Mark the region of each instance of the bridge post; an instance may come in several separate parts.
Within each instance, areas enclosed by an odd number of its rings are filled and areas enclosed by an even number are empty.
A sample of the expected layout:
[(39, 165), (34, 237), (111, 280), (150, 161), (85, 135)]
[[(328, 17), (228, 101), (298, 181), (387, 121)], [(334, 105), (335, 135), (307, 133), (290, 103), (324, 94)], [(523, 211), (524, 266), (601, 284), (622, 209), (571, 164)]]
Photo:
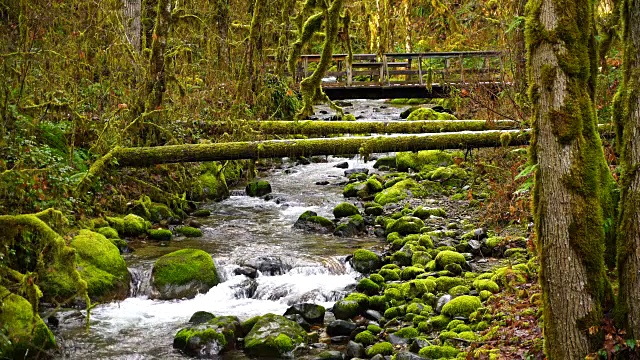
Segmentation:
[(423, 85), (423, 81), (422, 64), (422, 59), (421, 55), (418, 55), (418, 66), (419, 84), (422, 85)]
[(346, 65), (346, 74), (347, 80), (346, 78), (347, 86), (352, 86), (353, 81), (352, 70), (352, 65), (351, 61), (347, 60)]

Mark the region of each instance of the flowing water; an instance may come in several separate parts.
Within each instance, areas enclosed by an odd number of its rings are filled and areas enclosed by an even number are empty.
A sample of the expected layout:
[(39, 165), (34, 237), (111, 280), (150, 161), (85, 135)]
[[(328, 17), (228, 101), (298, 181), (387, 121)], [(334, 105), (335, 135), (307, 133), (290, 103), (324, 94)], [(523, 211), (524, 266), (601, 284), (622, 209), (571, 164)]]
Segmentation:
[[(135, 252), (124, 255), (133, 277), (131, 296), (124, 301), (101, 305), (92, 310), (90, 331), (85, 331), (83, 324), (83, 312), (73, 311), (59, 313), (60, 327), (57, 334), (63, 347), (63, 359), (180, 359), (185, 358), (171, 348), (173, 337), (195, 311), (208, 311), (218, 315), (234, 315), (243, 319), (268, 313), (282, 314), (292, 303), (313, 302), (329, 307), (352, 290), (359, 276), (348, 264), (345, 257), (360, 247), (381, 247), (381, 241), (373, 237), (344, 238), (308, 233), (292, 228), (299, 215), (308, 209), (330, 218), (333, 207), (343, 201), (344, 170), (335, 167), (336, 163), (347, 161), (350, 168), (370, 167), (372, 163), (365, 164), (355, 159), (328, 158), (328, 162), (300, 165), (274, 170), (265, 179), (271, 183), (273, 190), (270, 201), (243, 196), (242, 191), (233, 191), (230, 199), (204, 206), (212, 212), (211, 217), (200, 219), (204, 236), (196, 239), (177, 238), (167, 243), (130, 243)], [(200, 248), (212, 254), (222, 282), (207, 292), (188, 300), (161, 301), (148, 299), (150, 274), (154, 262), (159, 256), (183, 248)], [(400, 108), (388, 107), (378, 101), (358, 101), (349, 109), (370, 119), (383, 111), (387, 119), (399, 115)], [(245, 264), (267, 264), (269, 269), (262, 272), (256, 279), (234, 274), (234, 270)], [(223, 358), (241, 358), (243, 353), (233, 352)], [(315, 185), (324, 180), (329, 185)]]

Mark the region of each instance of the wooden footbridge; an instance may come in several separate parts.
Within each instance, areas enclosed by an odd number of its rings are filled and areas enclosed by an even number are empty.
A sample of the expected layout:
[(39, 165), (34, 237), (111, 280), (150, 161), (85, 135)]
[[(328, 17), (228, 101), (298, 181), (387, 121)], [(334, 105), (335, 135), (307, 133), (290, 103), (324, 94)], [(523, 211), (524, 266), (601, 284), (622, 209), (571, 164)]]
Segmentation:
[[(332, 70), (326, 73), (323, 83), (323, 90), (332, 100), (355, 99), (427, 98), (447, 98), (453, 89), (459, 89), (469, 86), (479, 86), (497, 90), (505, 86), (504, 75), (503, 53), (499, 51), (457, 51), (455, 52), (394, 53), (388, 53), (381, 56), (374, 54), (354, 54), (350, 65), (347, 54), (334, 54), (332, 61)], [(295, 78), (298, 83), (312, 73), (320, 59), (321, 55), (302, 55), (296, 71)]]

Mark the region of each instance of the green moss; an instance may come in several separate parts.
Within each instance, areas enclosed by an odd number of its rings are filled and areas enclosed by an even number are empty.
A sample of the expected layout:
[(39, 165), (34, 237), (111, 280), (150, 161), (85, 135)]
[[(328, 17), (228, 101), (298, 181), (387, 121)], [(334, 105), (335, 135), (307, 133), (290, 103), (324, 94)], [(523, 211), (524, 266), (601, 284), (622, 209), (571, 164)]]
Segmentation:
[(432, 181), (444, 181), (449, 180), (456, 179), (460, 180), (468, 178), (467, 172), (463, 169), (455, 165), (445, 167), (440, 167), (434, 170), (427, 172), (425, 176), (428, 179)]
[(366, 182), (367, 190), (368, 190), (368, 194), (374, 194), (379, 192), (383, 190), (383, 186), (377, 178), (373, 176), (369, 178), (368, 178)]
[(264, 180), (252, 182), (247, 185), (245, 190), (247, 195), (253, 197), (258, 197), (266, 195), (272, 192), (272, 189), (270, 183)]
[(96, 232), (104, 236), (108, 239), (118, 239), (119, 237), (118, 232), (114, 229), (110, 227), (106, 226), (108, 227), (103, 227), (96, 229)]
[(381, 342), (375, 344), (370, 348), (366, 351), (367, 356), (371, 358), (372, 357), (376, 355), (382, 355), (384, 356), (393, 354), (393, 346), (391, 343), (387, 342)]
[(419, 234), (421, 229), (424, 227), (424, 222), (420, 219), (416, 217), (408, 216), (404, 216), (399, 219), (394, 221), (389, 222), (386, 227), (386, 233), (398, 232), (400, 235)]
[(210, 288), (218, 284), (219, 280), (215, 266), (211, 255), (201, 250), (191, 249), (182, 249), (163, 256), (158, 259), (154, 265), (152, 273), (154, 287), (158, 288), (161, 287), (175, 285), (183, 285), (191, 283), (195, 281), (203, 284)]
[(405, 298), (404, 297), (400, 289), (396, 288), (387, 287), (384, 291), (384, 295), (387, 301), (399, 300), (403, 300)]
[(141, 235), (145, 233), (148, 227), (146, 221), (141, 217), (137, 215), (133, 214), (127, 214), (123, 219), (124, 224), (123, 231), (124, 236), (137, 236)]
[(379, 285), (383, 285), (385, 281), (384, 277), (378, 274), (373, 274), (368, 277), (372, 280), (372, 281)]
[(431, 108), (425, 107), (420, 107), (412, 112), (407, 118), (408, 121), (423, 120), (458, 120), (455, 116), (448, 113), (441, 113), (436, 111)]
[(356, 287), (357, 290), (368, 295), (373, 295), (378, 294), (380, 290), (380, 286), (376, 283), (368, 278), (365, 278), (361, 280), (360, 281)]
[(88, 230), (81, 230), (79, 234), (71, 240), (70, 246), (76, 250), (78, 269), (82, 277), (87, 283), (87, 289), (89, 296), (93, 299), (100, 301), (106, 301), (116, 299), (124, 299), (128, 294), (130, 276), (125, 262), (116, 246), (101, 234), (95, 233)]
[(462, 316), (467, 317), (473, 312), (483, 306), (479, 298), (475, 296), (463, 295), (453, 299), (442, 308), (442, 314), (452, 317)]
[(354, 341), (362, 344), (365, 346), (373, 345), (377, 341), (377, 337), (373, 333), (368, 330), (366, 330), (356, 335)]
[(374, 201), (382, 206), (393, 203), (396, 203), (406, 198), (410, 192), (415, 196), (420, 196), (425, 192), (422, 188), (415, 180), (411, 179), (407, 179), (398, 182), (392, 186), (383, 190), (375, 196)]
[(190, 238), (198, 237), (202, 237), (203, 236), (203, 232), (199, 229), (187, 226), (181, 226), (183, 227), (176, 228), (175, 231), (180, 234)]
[(395, 270), (385, 269), (381, 269), (378, 274), (382, 276), (383, 277), (385, 281), (396, 281), (400, 280), (400, 275)]
[(463, 285), (459, 285), (450, 289), (448, 293), (453, 296), (458, 296), (467, 294), (471, 291), (470, 290), (467, 286)]
[(354, 252), (352, 263), (355, 270), (364, 273), (370, 273), (374, 271), (380, 267), (381, 263), (380, 258), (376, 254), (371, 251), (364, 249), (359, 249)]
[(450, 251), (446, 250), (448, 251), (443, 251), (439, 252), (435, 259), (438, 269), (444, 269), (447, 265), (452, 264), (464, 265), (466, 262), (464, 255), (454, 251)]
[(492, 249), (498, 246), (504, 242), (505, 240), (505, 238), (501, 237), (490, 237), (485, 240), (485, 242), (486, 246)]
[(437, 345), (431, 345), (421, 349), (419, 352), (419, 355), (427, 358), (436, 359), (444, 359), (453, 358), (457, 356), (460, 351), (452, 346), (446, 345), (441, 346)]
[(456, 286), (463, 285), (464, 285), (464, 280), (460, 278), (454, 277), (444, 276), (440, 276), (442, 277), (438, 277), (435, 281), (437, 286), (437, 290), (440, 292), (447, 292), (452, 288)]
[[(191, 194), (191, 198), (196, 201), (212, 200), (219, 201), (229, 197), (229, 192), (225, 176), (221, 171), (218, 164), (216, 169), (204, 169), (207, 171), (199, 176), (195, 182)], [(230, 171), (234, 166), (229, 166)]]
[(0, 286), (0, 324), (2, 324), (2, 328), (0, 328), (0, 352), (1, 356), (10, 359), (20, 359), (28, 357), (39, 358), (47, 350), (56, 348), (56, 343), (53, 335), (36, 312), (34, 314), (32, 304), (26, 299), (10, 292), (4, 287)]
[(357, 207), (350, 203), (344, 202), (339, 204), (333, 209), (333, 214), (336, 218), (340, 218), (347, 217), (355, 215), (359, 215), (360, 213)]
[(487, 290), (482, 290), (479, 292), (479, 296), (482, 301), (486, 301), (488, 299), (492, 296), (492, 292), (491, 292)]
[(430, 171), (441, 166), (448, 166), (453, 164), (453, 158), (451, 153), (439, 150), (427, 150), (425, 151), (420, 151), (416, 153), (410, 152), (402, 152), (397, 154), (396, 159), (397, 168), (401, 171), (407, 171), (412, 168), (415, 171)]
[(301, 326), (294, 322), (282, 316), (271, 314), (266, 314), (257, 321), (244, 339), (244, 348), (246, 353), (251, 356), (279, 358), (286, 356), (298, 346), (305, 344), (307, 339), (307, 334)]
[(406, 281), (407, 280), (415, 279), (418, 275), (423, 274), (425, 271), (423, 269), (416, 267), (413, 266), (409, 266), (402, 270), (401, 277), (401, 279)]
[(199, 217), (208, 217), (211, 215), (211, 211), (207, 209), (199, 209), (190, 214), (192, 215), (190, 216)]
[(434, 330), (440, 330), (446, 328), (449, 323), (452, 319), (447, 316), (443, 314), (442, 314), (433, 317), (428, 320), (429, 327)]
[(500, 291), (499, 285), (495, 282), (491, 280), (485, 279), (478, 279), (480, 280), (475, 280), (473, 283), (473, 287), (478, 291), (487, 290), (493, 293), (496, 293)]
[(380, 326), (373, 324), (371, 324), (367, 326), (367, 331), (368, 331), (375, 335), (380, 334), (383, 330)]
[(148, 232), (149, 238), (153, 240), (164, 241), (169, 241), (171, 240), (173, 235), (171, 231), (167, 229), (149, 229)]
[(110, 226), (117, 230), (118, 234), (124, 234), (124, 219), (115, 217), (106, 217), (106, 220)]

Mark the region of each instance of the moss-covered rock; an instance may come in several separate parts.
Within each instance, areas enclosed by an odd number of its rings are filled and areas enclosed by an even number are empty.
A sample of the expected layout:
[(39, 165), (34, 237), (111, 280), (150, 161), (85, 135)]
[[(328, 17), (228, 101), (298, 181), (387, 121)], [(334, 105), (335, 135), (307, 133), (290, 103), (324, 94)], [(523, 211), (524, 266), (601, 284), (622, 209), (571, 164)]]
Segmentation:
[(386, 227), (386, 232), (389, 233), (397, 232), (401, 235), (419, 234), (421, 229), (424, 227), (424, 222), (420, 219), (416, 217), (408, 216), (403, 216), (397, 220), (389, 222)]
[(449, 345), (431, 345), (423, 348), (419, 351), (419, 355), (427, 358), (434, 359), (446, 359), (455, 358), (461, 351)]
[(243, 335), (242, 327), (237, 317), (229, 316), (222, 316), (211, 319), (195, 326), (182, 329), (174, 336), (173, 347), (190, 356), (198, 357), (204, 354), (210, 356), (217, 355), (224, 351), (235, 349), (235, 340)]
[(202, 230), (193, 227), (187, 226), (181, 226), (181, 227), (174, 229), (177, 233), (190, 238), (201, 237), (204, 235), (203, 234)]
[(359, 343), (363, 344), (364, 346), (368, 346), (373, 344), (377, 341), (377, 337), (371, 331), (367, 330), (357, 334), (354, 340)]
[(435, 259), (438, 269), (445, 269), (446, 265), (452, 264), (465, 265), (466, 261), (465, 256), (457, 252), (447, 250), (439, 252)]
[(399, 171), (407, 171), (412, 168), (415, 171), (429, 171), (442, 166), (448, 166), (453, 164), (453, 158), (452, 153), (446, 151), (436, 150), (428, 150), (424, 151), (420, 151), (416, 153), (412, 152), (402, 152), (397, 154), (396, 159), (397, 167)]
[(500, 291), (500, 289), (499, 285), (495, 282), (491, 280), (487, 279), (481, 279), (473, 281), (473, 286), (477, 291), (481, 291), (486, 290), (491, 292), (492, 293), (496, 293)]
[(119, 249), (110, 241), (102, 235), (88, 230), (81, 230), (79, 234), (72, 239), (70, 246), (76, 250), (76, 256), (78, 269), (82, 277), (87, 283), (87, 290), (91, 299), (102, 302), (107, 301), (123, 299), (127, 297), (129, 290), (130, 276), (125, 262), (120, 253)]
[(366, 230), (364, 219), (361, 215), (357, 214), (349, 217), (345, 219), (342, 219), (336, 227), (333, 234), (336, 236), (345, 237), (351, 237), (356, 236), (362, 233)]
[(360, 213), (357, 207), (350, 203), (345, 202), (338, 204), (333, 210), (333, 214), (335, 218), (340, 218), (347, 217), (355, 215), (359, 215)]
[(393, 353), (393, 346), (391, 343), (384, 341), (386, 342), (381, 342), (377, 343), (372, 346), (366, 351), (366, 355), (371, 358), (377, 355), (381, 355), (385, 356), (394, 354)]
[(127, 214), (123, 219), (123, 234), (126, 236), (137, 236), (145, 234), (148, 228), (148, 224), (146, 223), (145, 219), (137, 215), (133, 214)]
[(424, 107), (420, 107), (412, 112), (407, 118), (408, 121), (421, 120), (458, 120), (454, 115), (444, 112), (438, 112), (432, 108)]
[(152, 278), (153, 292), (152, 297), (160, 299), (169, 299), (192, 298), (199, 293), (208, 291), (212, 287), (219, 283), (219, 278), (212, 257), (207, 253), (201, 250), (191, 249), (182, 249), (163, 256), (155, 262), (152, 272)]
[(119, 237), (117, 230), (108, 226), (104, 227), (96, 228), (96, 232), (104, 236), (108, 239), (118, 239)]
[(171, 231), (167, 229), (150, 229), (147, 231), (150, 239), (160, 241), (169, 241), (171, 240), (173, 235)]
[(470, 290), (467, 286), (463, 285), (459, 285), (452, 288), (447, 292), (454, 297), (457, 296), (469, 294)]
[(381, 260), (376, 254), (371, 251), (363, 249), (359, 249), (354, 252), (354, 255), (351, 260), (351, 264), (353, 268), (357, 271), (361, 273), (367, 274), (375, 271), (380, 268), (381, 264)]
[(467, 317), (482, 306), (481, 300), (477, 296), (464, 295), (455, 298), (448, 302), (442, 309), (441, 313), (450, 317), (455, 317), (460, 316)]
[(435, 280), (437, 286), (437, 290), (440, 292), (447, 292), (452, 288), (456, 286), (463, 285), (464, 285), (464, 279), (456, 277), (443, 276), (439, 277)]
[(248, 184), (245, 189), (248, 196), (254, 197), (258, 197), (266, 195), (272, 192), (271, 184), (263, 179), (259, 181), (255, 181)]
[(440, 167), (434, 170), (430, 171), (426, 173), (425, 178), (432, 181), (439, 181), (441, 182), (449, 180), (465, 180), (468, 176), (467, 172), (463, 169), (455, 165), (444, 167)]
[(356, 197), (363, 191), (367, 192), (367, 186), (365, 182), (355, 182), (347, 184), (343, 190), (343, 196), (347, 198)]
[(367, 193), (370, 194), (374, 194), (379, 192), (383, 190), (384, 188), (381, 182), (374, 176), (371, 177), (366, 180)]
[(56, 347), (56, 343), (53, 335), (38, 314), (34, 314), (31, 303), (21, 296), (12, 293), (0, 285), (0, 357), (8, 359), (39, 358), (47, 351)]
[(377, 273), (380, 275), (387, 281), (396, 281), (400, 280), (400, 276), (398, 272), (394, 270), (388, 269), (382, 269)]
[(251, 330), (244, 339), (244, 350), (249, 356), (280, 358), (288, 356), (298, 347), (303, 346), (307, 340), (307, 334), (303, 328), (298, 324), (282, 316), (272, 314), (268, 314), (261, 317), (255, 324)]
[(358, 293), (352, 293), (343, 299), (336, 302), (333, 308), (333, 312), (337, 319), (345, 320), (350, 319), (366, 310), (369, 305), (369, 299), (366, 295)]
[(197, 217), (208, 217), (211, 215), (211, 211), (207, 209), (199, 209), (190, 214), (192, 215), (190, 216)]
[(424, 195), (424, 189), (413, 179), (406, 179), (396, 183), (392, 186), (383, 190), (375, 196), (374, 201), (379, 204), (383, 206), (387, 204), (396, 203), (408, 197), (410, 193), (418, 197)]
[(409, 280), (415, 279), (418, 275), (425, 273), (424, 269), (417, 267), (411, 266), (409, 266), (402, 270), (401, 275), (401, 279), (406, 281)]
[(365, 211), (364, 211), (366, 215), (377, 216), (381, 215), (385, 212), (382, 206), (376, 203), (367, 203), (369, 204), (365, 204)]
[(324, 234), (328, 233), (332, 233), (335, 229), (335, 224), (330, 220), (318, 215), (316, 212), (310, 211), (306, 211), (302, 214), (301, 214), (293, 226), (295, 228), (300, 229), (311, 232), (315, 232)]
[[(211, 200), (219, 201), (229, 197), (229, 190), (227, 184), (225, 175), (220, 170), (220, 166), (213, 163), (210, 163), (203, 165), (205, 172), (198, 177), (194, 183), (188, 197), (192, 200), (197, 201)], [(224, 169), (231, 171), (234, 166), (229, 166)]]

